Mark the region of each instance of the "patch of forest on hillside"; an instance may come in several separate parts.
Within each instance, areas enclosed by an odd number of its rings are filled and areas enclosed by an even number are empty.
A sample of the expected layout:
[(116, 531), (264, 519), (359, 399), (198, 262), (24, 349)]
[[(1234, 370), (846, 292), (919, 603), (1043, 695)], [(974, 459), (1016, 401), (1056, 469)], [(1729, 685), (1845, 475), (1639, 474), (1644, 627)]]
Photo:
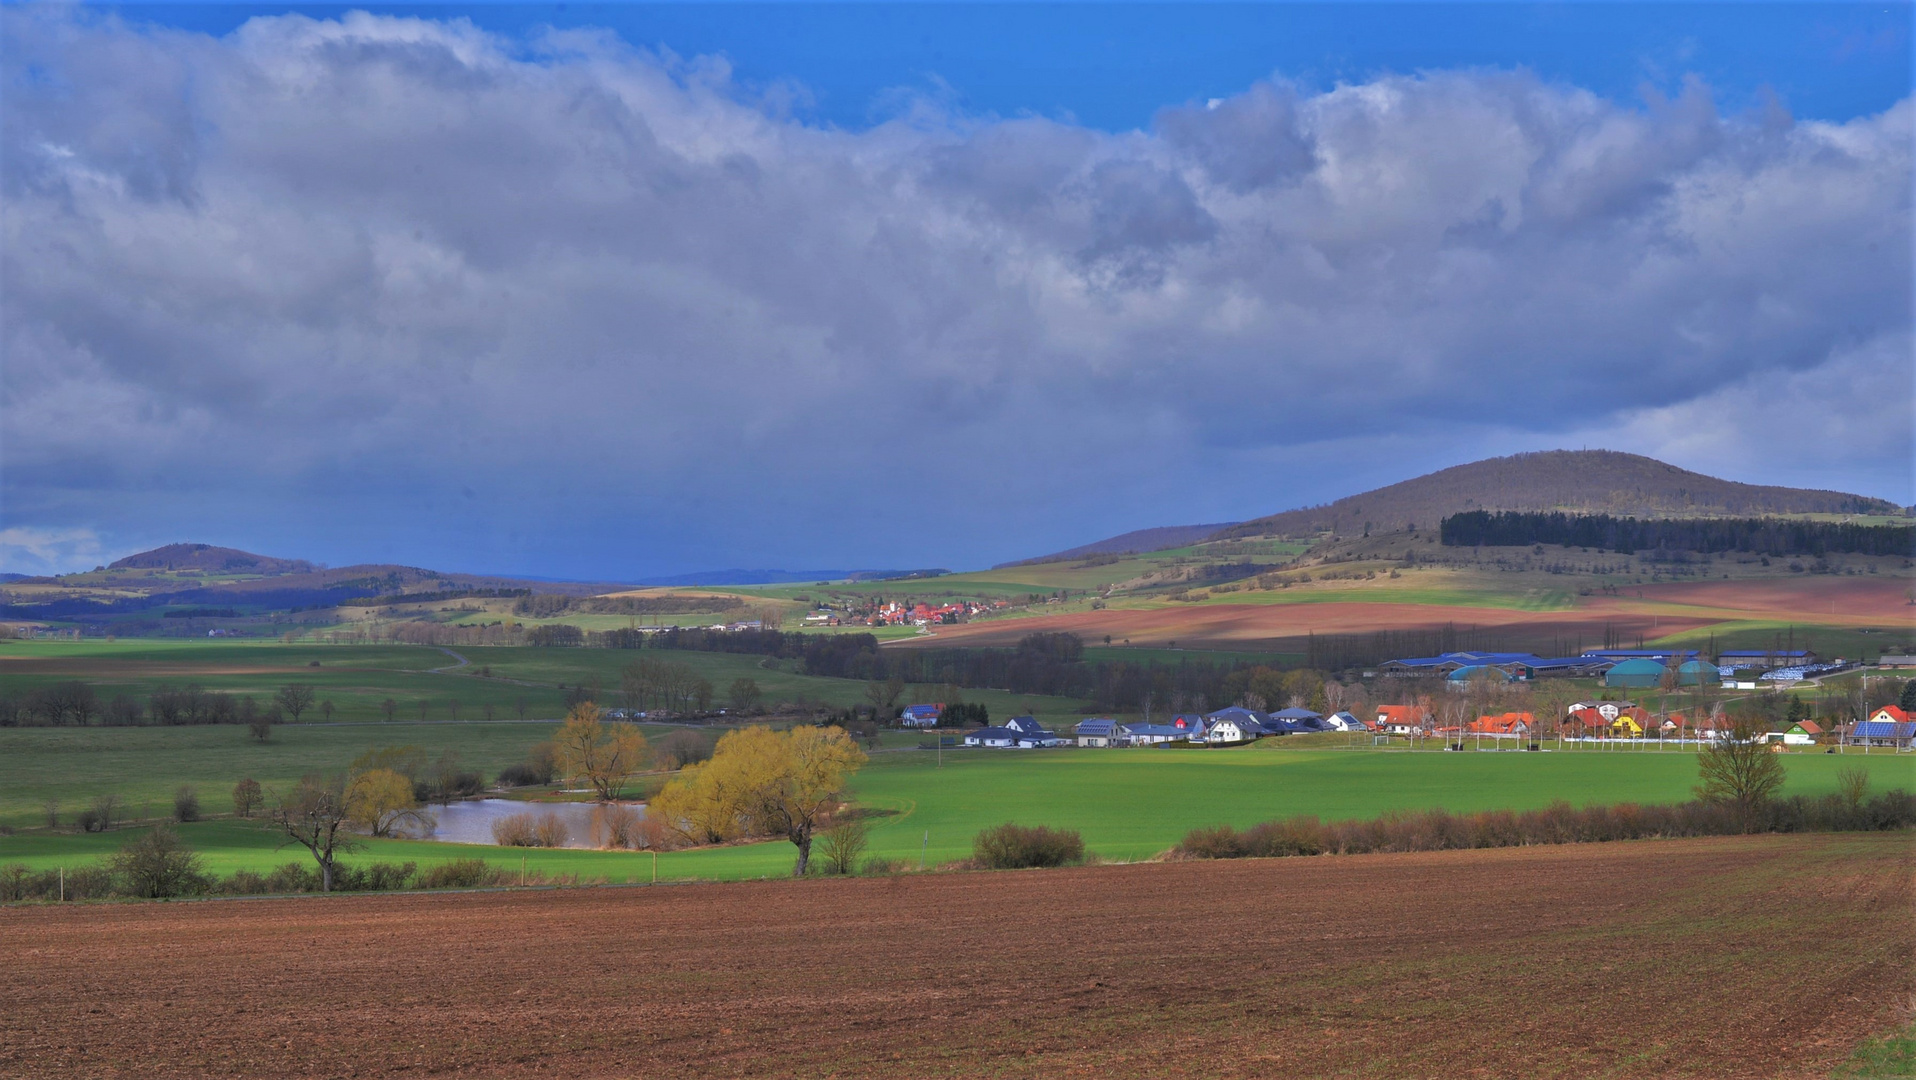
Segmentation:
[(1838, 553), (1909, 557), (1916, 554), (1916, 525), (1873, 525), (1766, 518), (1724, 519), (1657, 519), (1512, 511), (1470, 511), (1445, 517), (1439, 526), (1442, 545), (1510, 547), (1545, 544), (1598, 549), (1626, 554), (1656, 550), (1716, 553), (1739, 551), (1772, 556), (1821, 556)]

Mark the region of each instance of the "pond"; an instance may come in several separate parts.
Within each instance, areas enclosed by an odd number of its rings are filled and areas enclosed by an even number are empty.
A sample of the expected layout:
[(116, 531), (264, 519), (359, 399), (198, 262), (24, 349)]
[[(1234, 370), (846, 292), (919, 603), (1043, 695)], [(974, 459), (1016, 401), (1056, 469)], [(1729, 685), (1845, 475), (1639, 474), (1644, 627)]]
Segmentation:
[[(495, 798), (472, 800), (425, 808), (437, 821), (436, 827), (425, 839), (449, 842), (492, 845), (496, 843), (493, 828), (495, 822), (518, 815), (531, 814), (537, 819), (554, 819), (563, 824), (568, 837), (564, 846), (574, 848), (598, 847), (605, 836), (604, 816), (607, 806), (595, 803), (537, 803)], [(610, 805), (624, 807), (643, 817), (644, 805), (640, 803), (619, 803)]]

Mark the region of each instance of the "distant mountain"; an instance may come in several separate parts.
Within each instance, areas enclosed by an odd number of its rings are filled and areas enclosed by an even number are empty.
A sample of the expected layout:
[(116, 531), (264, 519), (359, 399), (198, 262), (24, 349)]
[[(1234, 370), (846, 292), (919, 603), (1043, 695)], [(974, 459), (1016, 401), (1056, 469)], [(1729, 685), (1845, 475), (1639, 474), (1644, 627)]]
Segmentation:
[(1137, 530), (1049, 555), (995, 565), (993, 569), (1024, 565), (1075, 560), (1093, 555), (1147, 552), (1183, 546), (1203, 540), (1222, 530), (1232, 527), (1235, 523), (1217, 523), (1205, 525), (1169, 526)]
[(1613, 450), (1531, 452), (1462, 465), (1318, 506), (1292, 510), (1235, 524), (1179, 526), (1140, 530), (1054, 554), (1001, 566), (1068, 560), (1096, 554), (1144, 552), (1182, 546), (1203, 540), (1272, 535), (1304, 537), (1326, 532), (1346, 535), (1400, 529), (1410, 524), (1434, 529), (1443, 517), (1468, 510), (1554, 510), (1642, 517), (1743, 517), (1802, 513), (1904, 515), (1906, 509), (1884, 500), (1837, 492), (1744, 484), (1689, 471), (1646, 457)]
[(1306, 536), (1327, 531), (1338, 534), (1395, 530), (1411, 524), (1433, 529), (1444, 516), (1468, 510), (1551, 510), (1643, 517), (1757, 516), (1806, 513), (1901, 515), (1902, 508), (1888, 501), (1839, 492), (1744, 484), (1689, 471), (1643, 456), (1607, 450), (1531, 452), (1462, 465), (1318, 506), (1292, 510), (1221, 529), (1216, 538), (1268, 535)]
[(315, 565), (304, 560), (291, 560), (258, 555), (236, 549), (196, 543), (175, 543), (120, 559), (110, 564), (109, 569), (192, 570), (215, 573), (268, 575), (309, 572), (315, 569)]

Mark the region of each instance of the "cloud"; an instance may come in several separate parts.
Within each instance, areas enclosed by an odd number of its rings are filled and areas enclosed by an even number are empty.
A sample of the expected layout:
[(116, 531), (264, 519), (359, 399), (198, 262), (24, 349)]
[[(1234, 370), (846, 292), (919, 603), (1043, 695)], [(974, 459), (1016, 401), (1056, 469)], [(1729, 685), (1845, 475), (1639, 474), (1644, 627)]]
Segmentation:
[(86, 570), (102, 564), (101, 545), (98, 537), (88, 529), (48, 529), (14, 526), (0, 529), (0, 572), (45, 575)]
[[(1910, 411), (1875, 405), (1867, 438), (1840, 439), (1862, 377), (1910, 387), (1911, 103), (1838, 125), (1720, 114), (1703, 86), (1635, 107), (1510, 71), (1428, 72), (1304, 94), (1275, 81), (1207, 106), (1166, 108), (1150, 131), (1107, 133), (1048, 120), (976, 118), (927, 101), (863, 132), (806, 126), (734, 88), (723, 62), (648, 54), (606, 34), (573, 31), (502, 40), (460, 22), (373, 16), (257, 18), (225, 38), (132, 26), (79, 8), (4, 7), (4, 365), (0, 378), (8, 523), (235, 543), (336, 562), (362, 558), (613, 576), (739, 564), (989, 562), (1146, 524), (1257, 515), (1504, 448), (1560, 446), (1597, 431), (1753, 481), (1781, 474), (1910, 501)], [(1710, 418), (1743, 410), (1792, 416), (1759, 439)]]

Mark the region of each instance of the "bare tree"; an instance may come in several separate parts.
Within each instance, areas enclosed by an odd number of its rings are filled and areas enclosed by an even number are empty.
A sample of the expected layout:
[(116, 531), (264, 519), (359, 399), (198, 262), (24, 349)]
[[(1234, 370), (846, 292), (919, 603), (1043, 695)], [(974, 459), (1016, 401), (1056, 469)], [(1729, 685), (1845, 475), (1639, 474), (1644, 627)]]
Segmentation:
[(331, 891), (337, 856), (358, 845), (348, 827), (350, 820), (345, 797), (345, 777), (308, 775), (291, 792), (283, 797), (276, 794), (268, 820), (288, 837), (282, 844), (297, 843), (310, 851), (320, 869), (322, 891)]
[(1785, 775), (1781, 760), (1761, 737), (1764, 726), (1747, 714), (1731, 719), (1727, 730), (1719, 727), (1717, 736), (1698, 756), (1699, 782), (1695, 792), (1702, 801), (1736, 806), (1748, 818), (1783, 785)]
[(394, 718), (397, 707), (397, 702), (393, 699), (389, 697), (381, 702), (380, 707), (384, 714), (387, 721), (391, 722)]
[(329, 699), (325, 699), (318, 704), (323, 717), (326, 721), (330, 723), (333, 717), (335, 710), (334, 703)]
[(294, 722), (298, 722), (304, 711), (314, 703), (315, 694), (311, 686), (303, 684), (288, 684), (283, 686), (276, 692), (274, 701), (284, 712), (292, 717)]

